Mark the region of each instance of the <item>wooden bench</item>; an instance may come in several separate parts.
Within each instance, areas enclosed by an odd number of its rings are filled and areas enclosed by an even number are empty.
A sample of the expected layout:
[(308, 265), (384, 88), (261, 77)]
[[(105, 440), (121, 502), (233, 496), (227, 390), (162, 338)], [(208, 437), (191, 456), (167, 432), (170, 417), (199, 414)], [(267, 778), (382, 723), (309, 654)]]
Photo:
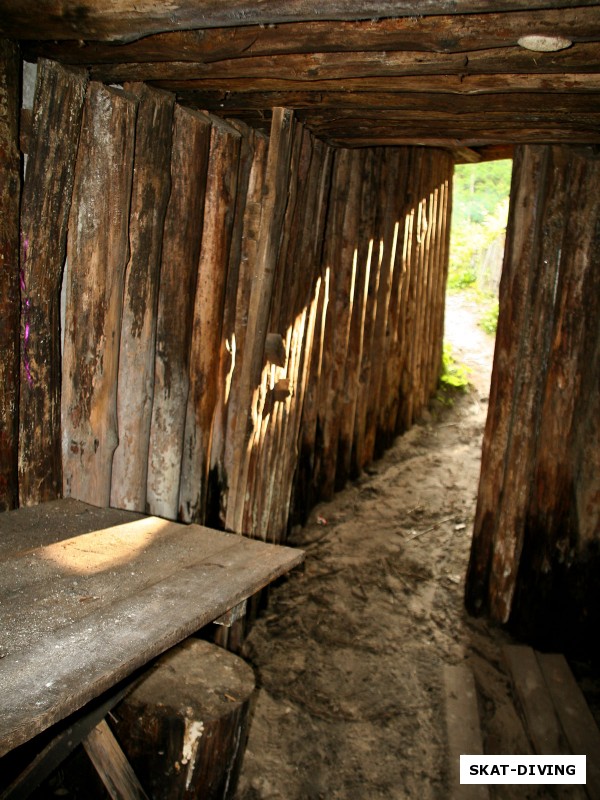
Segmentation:
[[(116, 510), (97, 508), (69, 499), (1, 514), (0, 524), (0, 757), (81, 709), (88, 707), (140, 668), (205, 625), (216, 620), (303, 560), (303, 552), (193, 525), (185, 525)], [(101, 719), (106, 710), (102, 705), (93, 711)]]

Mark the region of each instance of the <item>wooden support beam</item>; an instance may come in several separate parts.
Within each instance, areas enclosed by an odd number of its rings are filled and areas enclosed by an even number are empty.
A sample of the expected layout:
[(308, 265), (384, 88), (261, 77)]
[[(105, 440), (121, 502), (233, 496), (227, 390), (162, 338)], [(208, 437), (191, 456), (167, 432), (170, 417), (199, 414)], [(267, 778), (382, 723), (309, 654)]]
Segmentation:
[[(146, 81), (219, 81), (223, 87), (228, 82), (257, 79), (264, 88), (267, 81), (276, 81), (292, 88), (299, 82), (315, 84), (325, 89), (331, 81), (344, 81), (344, 88), (349, 88), (345, 81), (377, 79), (380, 88), (383, 78), (400, 79), (417, 75), (422, 78), (429, 76), (483, 77), (492, 75), (499, 81), (514, 75), (541, 76), (567, 76), (594, 72), (589, 66), (598, 62), (600, 42), (586, 42), (555, 52), (541, 54), (516, 46), (473, 51), (467, 56), (463, 53), (425, 53), (421, 51), (331, 52), (296, 53), (227, 59), (210, 62), (173, 60), (149, 62), (97, 64), (90, 67), (91, 77), (96, 80), (111, 81), (141, 80)], [(386, 84), (388, 92), (392, 87)]]
[(19, 113), (20, 57), (18, 47), (12, 43), (0, 38), (0, 512), (15, 508), (18, 504), (18, 476), (19, 372), (20, 288), (19, 279), (19, 210), (21, 183), (19, 149)]
[(92, 82), (88, 87), (75, 172), (73, 198), (69, 220), (67, 306), (62, 378), (63, 490), (65, 494), (95, 505), (109, 506), (112, 459), (118, 440), (116, 412), (117, 392), (117, 377), (125, 271), (129, 256), (128, 226), (134, 151), (137, 97)]
[(106, 720), (102, 720), (87, 736), (83, 741), (83, 746), (112, 800), (149, 800), (126, 757), (108, 725)]
[(179, 517), (186, 522), (196, 522), (205, 520), (214, 414), (219, 398), (226, 388), (219, 381), (225, 296), (233, 230), (240, 147), (240, 134), (232, 127), (217, 119), (212, 119), (211, 141), (207, 174), (202, 245), (200, 252), (190, 347), (189, 372), (189, 389), (182, 458), (179, 500)]
[[(468, 74), (459, 70), (456, 74), (433, 73), (424, 75), (413, 69), (411, 74), (387, 76), (384, 83), (386, 93), (436, 93), (471, 96), (495, 94), (536, 93), (547, 91), (550, 81), (553, 94), (572, 93), (586, 93), (598, 94), (600, 90), (600, 74), (591, 71), (563, 72), (556, 70), (550, 78), (544, 73), (497, 73)], [(220, 77), (209, 78), (165, 79), (157, 65), (154, 81), (156, 85), (184, 96), (187, 92), (230, 91), (235, 93), (258, 92), (280, 92), (282, 88), (281, 78), (273, 71), (270, 78), (258, 71), (256, 77), (228, 78), (225, 83)], [(370, 77), (331, 77), (327, 79), (313, 79), (291, 75), (285, 82), (285, 92), (340, 92), (363, 93), (367, 92), (380, 93), (382, 89), (382, 79), (375, 66)], [(150, 70), (143, 64), (138, 71), (150, 80)], [(131, 77), (136, 71), (123, 68), (122, 73)]]
[(91, 0), (69, 0), (59, 3), (55, 0), (42, 12), (34, 0), (5, 0), (1, 30), (7, 36), (20, 39), (83, 39), (110, 41), (130, 41), (155, 33), (166, 31), (247, 25), (276, 24), (301, 21), (375, 19), (390, 17), (414, 17), (417, 10), (420, 16), (566, 8), (595, 5), (594, 0), (557, 0), (551, 3), (546, 0), (434, 0), (423, 0), (416, 8), (414, 0), (337, 0), (324, 5), (314, 0), (307, 0), (300, 5), (294, 0), (273, 0), (266, 9), (249, 0), (231, 0), (227, 4), (214, 0), (182, 0), (175, 9), (158, 5), (152, 0), (119, 0), (109, 11), (100, 8)]
[(87, 65), (98, 63), (129, 63), (149, 61), (195, 61), (207, 63), (236, 58), (318, 52), (420, 51), (448, 53), (514, 47), (525, 32), (535, 29), (536, 34), (550, 36), (560, 35), (574, 42), (596, 41), (600, 40), (600, 11), (596, 5), (571, 9), (552, 8), (494, 13), (441, 16), (415, 16), (344, 21), (315, 21), (242, 27), (179, 31), (150, 36), (122, 45), (97, 41), (24, 41), (24, 54), (29, 57), (42, 56), (63, 62)]
[(188, 370), (193, 308), (201, 243), (211, 124), (209, 116), (175, 105), (171, 162), (171, 191), (164, 224), (157, 316), (156, 346), (153, 400), (148, 459), (147, 502), (150, 513), (170, 519), (177, 519), (181, 464), (189, 383)]
[(146, 511), (149, 442), (154, 384), (155, 349), (158, 295), (164, 220), (170, 193), (170, 168), (174, 97), (141, 84), (127, 84), (124, 88), (139, 99), (135, 144), (131, 206), (129, 214), (129, 240), (130, 254), (125, 275), (124, 301), (119, 356), (119, 371), (117, 401), (117, 419), (119, 443), (114, 453), (112, 467), (111, 503), (113, 507), (142, 512)]

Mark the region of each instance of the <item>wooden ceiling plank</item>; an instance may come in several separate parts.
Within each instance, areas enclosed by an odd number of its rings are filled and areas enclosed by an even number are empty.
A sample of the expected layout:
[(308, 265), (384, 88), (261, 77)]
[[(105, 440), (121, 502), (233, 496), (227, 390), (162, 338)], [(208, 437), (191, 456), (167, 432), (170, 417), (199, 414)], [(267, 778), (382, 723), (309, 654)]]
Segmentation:
[(185, 104), (233, 115), (268, 109), (278, 106), (294, 108), (299, 119), (303, 119), (313, 112), (326, 113), (333, 111), (340, 113), (344, 111), (356, 113), (356, 109), (381, 110), (412, 112), (449, 112), (458, 115), (488, 111), (512, 111), (522, 103), (531, 112), (552, 110), (556, 112), (589, 112), (600, 108), (600, 93), (539, 93), (466, 95), (457, 96), (446, 93), (424, 92), (407, 92), (303, 91), (248, 92), (208, 91), (193, 93), (180, 92), (179, 99)]
[(334, 21), (483, 13), (523, 10), (568, 8), (597, 5), (591, 0), (560, 0), (550, 3), (543, 0), (330, 0), (326, 4), (320, 0), (272, 0), (267, 3), (258, 3), (254, 0), (180, 0), (175, 4), (152, 0), (113, 0), (109, 8), (95, 0), (48, 0), (42, 5), (36, 0), (0, 0), (0, 33), (10, 38), (23, 39), (69, 39), (111, 41), (131, 41), (153, 34), (169, 31), (324, 20)]
[(245, 78), (222, 80), (215, 79), (193, 80), (157, 80), (152, 82), (157, 86), (174, 92), (223, 91), (232, 92), (281, 91), (284, 86), (287, 91), (296, 90), (319, 92), (381, 92), (382, 84), (390, 92), (412, 92), (447, 93), (461, 95), (516, 92), (589, 92), (596, 93), (600, 91), (600, 73), (544, 74), (463, 75), (417, 75), (387, 78), (383, 81), (378, 77), (331, 80), (305, 81), (300, 77), (283, 82), (276, 78)]
[(488, 74), (568, 74), (600, 72), (600, 42), (575, 44), (567, 49), (552, 53), (536, 53), (519, 47), (501, 48), (474, 52), (470, 54), (456, 53), (391, 52), (385, 51), (350, 53), (316, 53), (275, 56), (261, 56), (208, 63), (178, 61), (91, 65), (92, 79), (109, 82), (166, 80), (218, 80), (223, 81), (246, 79), (276, 80), (284, 87), (288, 82), (301, 80), (307, 83), (364, 78), (394, 78), (406, 76), (446, 75), (469, 76)]
[(130, 43), (119, 45), (104, 42), (66, 41), (26, 42), (23, 51), (28, 58), (40, 56), (72, 64), (88, 64), (175, 61), (210, 63), (227, 59), (318, 52), (416, 51), (446, 53), (459, 53), (496, 48), (515, 47), (520, 37), (533, 31), (538, 35), (565, 37), (573, 42), (587, 42), (600, 40), (600, 5), (568, 9), (537, 10), (455, 16), (409, 17), (387, 19), (329, 22), (309, 22), (179, 31), (152, 35)]

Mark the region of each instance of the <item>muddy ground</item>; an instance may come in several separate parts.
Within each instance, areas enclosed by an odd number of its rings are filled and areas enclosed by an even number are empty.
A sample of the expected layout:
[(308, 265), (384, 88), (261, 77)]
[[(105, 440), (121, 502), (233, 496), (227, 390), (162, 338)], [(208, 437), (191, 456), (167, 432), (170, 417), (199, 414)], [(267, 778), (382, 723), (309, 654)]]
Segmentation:
[[(509, 697), (509, 685), (500, 647), (510, 638), (500, 630), (467, 616), (463, 607), (464, 579), (474, 518), (494, 340), (477, 327), (473, 307), (462, 296), (452, 296), (447, 306), (447, 334), (457, 359), (470, 365), (472, 387), (450, 407), (434, 401), (429, 412), (356, 482), (312, 511), (308, 525), (293, 532), (293, 544), (306, 550), (306, 564), (272, 592), (268, 611), (256, 622), (242, 653), (256, 669), (259, 688), (238, 794), (239, 800), (371, 800), (375, 798), (446, 798), (450, 796), (442, 673), (444, 664), (467, 663), (473, 670), (478, 690), (486, 753), (531, 753), (524, 729)], [(523, 786), (497, 787), (494, 798), (568, 797), (563, 791)]]

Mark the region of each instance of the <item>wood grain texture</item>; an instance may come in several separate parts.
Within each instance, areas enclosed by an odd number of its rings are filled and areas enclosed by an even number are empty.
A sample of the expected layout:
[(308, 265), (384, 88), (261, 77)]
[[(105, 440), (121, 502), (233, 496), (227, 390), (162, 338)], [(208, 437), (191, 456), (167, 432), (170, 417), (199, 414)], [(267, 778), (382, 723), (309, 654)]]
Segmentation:
[(21, 185), (19, 153), (19, 74), (20, 60), (18, 46), (0, 38), (0, 512), (18, 506), (18, 433), (20, 293), (19, 270), (19, 205)]
[(78, 42), (76, 48), (73, 41), (29, 41), (24, 43), (25, 53), (78, 64), (143, 62), (161, 60), (211, 62), (254, 56), (327, 52), (414, 51), (449, 53), (515, 47), (523, 32), (534, 28), (538, 35), (555, 36), (557, 31), (574, 42), (598, 41), (600, 37), (600, 12), (597, 6), (582, 6), (572, 9), (552, 8), (493, 13), (445, 16), (416, 16), (342, 21), (334, 25), (329, 21), (316, 21), (247, 27), (186, 30), (149, 36), (127, 44), (118, 45), (96, 41)]
[(109, 505), (112, 459), (118, 440), (116, 413), (117, 377), (125, 272), (129, 254), (128, 229), (137, 106), (137, 98), (92, 82), (89, 87), (84, 112), (69, 224), (67, 302), (62, 391), (63, 488), (64, 494), (101, 506)]
[[(598, 619), (600, 602), (592, 575), (597, 559), (599, 506), (595, 488), (598, 460), (599, 331), (594, 303), (599, 294), (596, 261), (599, 205), (593, 186), (600, 165), (590, 149), (527, 147), (517, 151), (505, 264), (501, 285), (500, 314), (474, 537), (466, 591), (468, 607), (474, 611), (487, 610), (497, 619), (509, 623), (533, 642), (566, 650), (596, 646), (589, 634)], [(517, 340), (512, 333), (516, 329), (522, 333)]]
[(280, 240), (285, 213), (292, 140), (292, 113), (285, 109), (275, 109), (273, 118), (264, 183), (261, 215), (256, 256), (256, 271), (250, 294), (245, 339), (246, 352), (240, 369), (240, 404), (246, 417), (237, 428), (234, 445), (237, 461), (231, 474), (226, 520), (227, 529), (241, 531), (242, 527), (250, 453), (249, 446), (255, 432), (252, 416), (256, 401), (255, 394), (259, 388), (264, 355), (264, 346), (268, 328), (269, 311)]
[(145, 792), (109, 726), (106, 720), (102, 720), (87, 736), (83, 741), (83, 746), (88, 756), (92, 762), (110, 797), (114, 800), (148, 800), (148, 796)]
[(165, 654), (147, 674), (116, 710), (115, 730), (133, 767), (152, 797), (178, 796), (185, 800), (200, 797), (210, 800), (233, 800), (245, 747), (249, 723), (249, 708), (255, 687), (254, 671), (243, 659), (209, 642), (190, 638)]
[(112, 41), (129, 41), (157, 32), (189, 28), (206, 28), (227, 26), (273, 24), (297, 21), (374, 19), (385, 17), (412, 17), (417, 13), (422, 16), (553, 8), (566, 8), (594, 5), (593, 0), (557, 0), (551, 3), (540, 0), (423, 0), (416, 8), (414, 0), (335, 0), (324, 6), (314, 0), (278, 0), (270, 3), (267, 9), (248, 0), (230, 0), (226, 4), (215, 0), (185, 0), (179, 3), (176, 10), (164, 6), (154, 0), (121, 0), (113, 4), (110, 12), (98, 9), (93, 0), (69, 0), (65, 2), (52, 1), (41, 13), (34, 0), (4, 0), (2, 30), (5, 35), (20, 38), (72, 39), (77, 38)]
[(111, 506), (143, 512), (146, 508), (149, 442), (153, 399), (157, 310), (164, 221), (171, 188), (170, 178), (172, 130), (175, 97), (139, 84), (126, 84), (125, 89), (139, 99), (136, 127), (131, 204), (129, 215), (129, 259), (125, 273), (124, 299), (119, 354), (119, 367), (117, 397), (117, 421), (119, 442), (113, 455), (111, 484)]
[(211, 125), (209, 116), (175, 105), (171, 165), (171, 191), (164, 224), (157, 317), (153, 399), (148, 461), (147, 500), (149, 513), (175, 520), (178, 513), (181, 460), (189, 386), (189, 359), (193, 310), (201, 245)]
[[(144, 518), (120, 526), (72, 536), (73, 517), (67, 538), (54, 528), (49, 534), (50, 544), (40, 543), (39, 532), (26, 522), (28, 511), (37, 519), (41, 507), (4, 513), (0, 523), (2, 534), (16, 524), (21, 530), (16, 551), (4, 552), (2, 596), (14, 598), (2, 606), (2, 667), (0, 683), (4, 700), (0, 732), (0, 755), (77, 709), (156, 656), (234, 606), (303, 560), (303, 552), (266, 544), (196, 526), (184, 526), (155, 518)], [(26, 547), (27, 531), (33, 536), (31, 548)], [(74, 509), (81, 515), (81, 503)]]
[(60, 298), (67, 243), (67, 230), (87, 80), (84, 70), (66, 69), (55, 63), (41, 60), (38, 66), (32, 128), (21, 210), (21, 270), (23, 311), (21, 325), (21, 382), (19, 444), (19, 492), (21, 505), (29, 505), (59, 497), (62, 492), (61, 435), (61, 337)]
[(240, 133), (218, 119), (213, 119), (207, 176), (202, 240), (195, 296), (190, 347), (188, 400), (186, 415), (179, 495), (179, 517), (185, 521), (205, 521), (213, 427), (216, 407), (225, 388), (219, 381), (222, 344), (222, 330), (230, 252), (234, 227), (234, 216), (240, 149)]

